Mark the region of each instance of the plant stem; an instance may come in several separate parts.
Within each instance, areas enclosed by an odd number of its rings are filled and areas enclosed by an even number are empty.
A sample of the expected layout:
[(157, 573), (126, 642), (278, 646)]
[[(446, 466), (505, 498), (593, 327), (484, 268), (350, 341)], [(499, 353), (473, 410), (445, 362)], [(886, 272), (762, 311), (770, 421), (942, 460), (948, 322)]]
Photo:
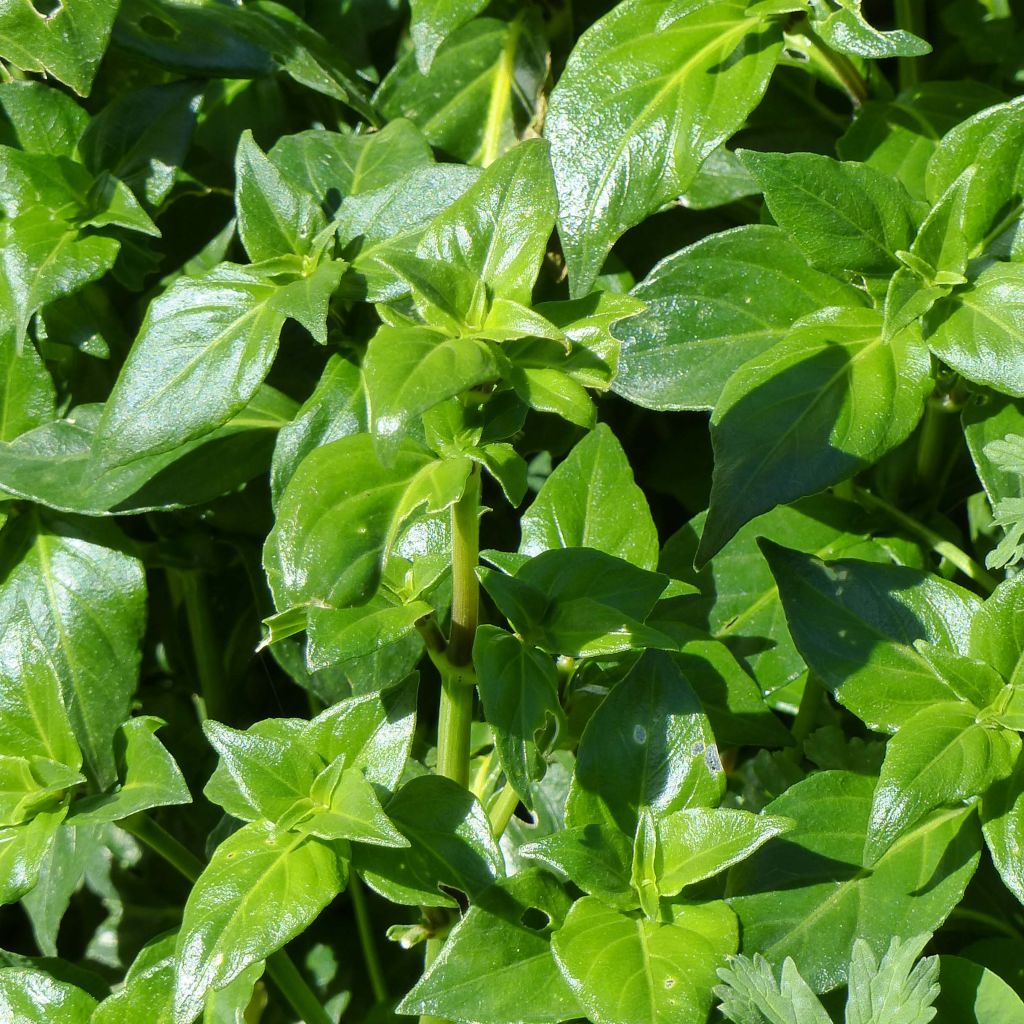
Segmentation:
[[(898, 28), (917, 35), (921, 26), (920, 8), (916, 0), (895, 0), (895, 20)], [(910, 57), (899, 57), (898, 62), (899, 84), (901, 91), (909, 88), (917, 83), (919, 79), (919, 67), (917, 62), (920, 58)]]
[(916, 457), (916, 475), (922, 483), (934, 483), (940, 475), (946, 463), (950, 447), (947, 436), (949, 423), (959, 423), (950, 413), (956, 410), (946, 405), (941, 398), (931, 398), (927, 402), (919, 433)]
[[(157, 854), (193, 884), (205, 868), (203, 862), (145, 813), (139, 812), (119, 822), (120, 826)], [(282, 996), (304, 1024), (334, 1024), (286, 952), (282, 949), (269, 956), (266, 961), (267, 971)]]
[(367, 970), (376, 1002), (380, 1004), (388, 1002), (389, 996), (383, 971), (373, 933), (368, 905), (362, 883), (354, 871), (350, 874), (349, 889), (361, 945)]
[(500, 839), (508, 825), (519, 803), (519, 795), (506, 780), (506, 784), (495, 800), (488, 813), (492, 832), (495, 839)]
[(925, 543), (939, 556), (946, 559), (990, 594), (1000, 582), (965, 552), (933, 530), (883, 499), (860, 487), (856, 487), (856, 498), (864, 507), (884, 512), (888, 517)]
[(823, 686), (815, 674), (809, 672), (804, 687), (797, 713), (792, 723), (790, 731), (795, 744), (795, 756), (798, 761), (801, 755), (804, 742), (811, 732), (815, 725), (823, 691)]
[(817, 68), (827, 80), (844, 92), (847, 96), (854, 108), (859, 108), (870, 96), (867, 82), (856, 66), (849, 58), (830, 49), (810, 28), (806, 23), (801, 23), (798, 33), (786, 33), (786, 42), (792, 44), (792, 48), (804, 54), (807, 59), (806, 64)]
[(197, 675), (204, 704), (206, 717), (218, 721), (224, 721), (228, 716), (227, 688), (219, 644), (213, 630), (209, 604), (201, 574), (197, 571), (184, 571), (179, 573), (179, 579), (193, 651)]

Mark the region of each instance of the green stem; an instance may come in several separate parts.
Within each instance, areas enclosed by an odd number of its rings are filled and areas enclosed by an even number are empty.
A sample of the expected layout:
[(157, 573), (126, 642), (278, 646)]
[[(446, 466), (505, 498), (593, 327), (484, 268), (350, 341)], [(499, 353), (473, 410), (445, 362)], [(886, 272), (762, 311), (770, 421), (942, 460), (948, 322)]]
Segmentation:
[[(895, 0), (895, 20), (898, 28), (916, 35), (920, 34), (922, 23), (920, 4), (915, 0)], [(899, 57), (898, 62), (899, 84), (901, 91), (908, 89), (917, 83), (919, 79), (919, 72), (918, 57)]]
[(794, 49), (804, 53), (807, 59), (806, 64), (797, 66), (808, 66), (818, 69), (826, 80), (843, 91), (847, 96), (854, 108), (858, 108), (869, 99), (870, 94), (867, 81), (853, 62), (845, 56), (832, 50), (804, 23), (799, 26), (799, 32), (786, 33), (786, 41)]
[(936, 554), (950, 562), (966, 576), (990, 594), (1000, 582), (965, 552), (933, 530), (883, 499), (862, 488), (856, 487), (856, 499), (866, 508), (883, 512), (891, 519), (930, 547)]
[(219, 642), (213, 630), (211, 614), (203, 579), (198, 571), (184, 571), (179, 574), (180, 587), (183, 598), (198, 680), (207, 718), (223, 722), (228, 718), (227, 686)]
[[(162, 858), (190, 882), (195, 883), (204, 869), (204, 863), (149, 816), (141, 812), (119, 822), (120, 826)], [(267, 971), (282, 996), (304, 1024), (334, 1024), (286, 952), (282, 949), (270, 955), (266, 960)]]
[(916, 456), (916, 475), (921, 483), (934, 483), (939, 478), (946, 464), (950, 448), (948, 435), (950, 422), (955, 424), (959, 421), (951, 416), (952, 407), (939, 398), (931, 398), (927, 403), (919, 432)]
[(795, 745), (793, 753), (798, 761), (801, 756), (804, 742), (815, 726), (823, 689), (821, 682), (815, 674), (808, 673), (798, 709), (790, 730)]
[(354, 871), (350, 874), (349, 889), (361, 945), (367, 970), (376, 1002), (380, 1004), (388, 1003), (389, 997), (386, 982), (373, 933), (369, 909), (361, 881)]
[(496, 798), (488, 813), (492, 833), (495, 839), (500, 839), (508, 825), (519, 803), (519, 795), (507, 781), (505, 786)]

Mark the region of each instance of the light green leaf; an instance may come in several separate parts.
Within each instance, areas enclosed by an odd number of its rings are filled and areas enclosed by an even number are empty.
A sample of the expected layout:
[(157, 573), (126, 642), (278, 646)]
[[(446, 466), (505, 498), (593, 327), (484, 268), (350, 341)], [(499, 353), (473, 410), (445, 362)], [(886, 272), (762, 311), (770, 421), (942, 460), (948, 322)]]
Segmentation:
[(590, 547), (627, 560), (645, 569), (655, 569), (659, 550), (657, 532), (643, 493), (635, 483), (626, 455), (609, 427), (601, 423), (578, 444), (546, 480), (533, 503), (521, 517), (520, 553), (533, 556), (555, 548)]
[(393, 847), (409, 847), (409, 842), (394, 826), (384, 812), (372, 785), (358, 768), (345, 769), (346, 755), (342, 754), (322, 771), (311, 787), (309, 800), (301, 803), (312, 805), (312, 812), (298, 822), (297, 829), (323, 839), (347, 839), (376, 846)]
[(15, 826), (0, 828), (0, 906), (16, 902), (36, 885), (67, 810), (65, 806), (56, 810), (39, 813), (28, 822)]
[(415, 601), (405, 604), (395, 604), (382, 594), (378, 594), (366, 604), (350, 609), (334, 609), (310, 607), (308, 611), (306, 661), (311, 671), (319, 671), (339, 663), (369, 656), (415, 632), (416, 623), (432, 612), (432, 606), (425, 601)]
[(780, 590), (791, 633), (804, 659), (833, 695), (875, 731), (894, 732), (921, 709), (956, 699), (955, 691), (937, 675), (914, 645), (918, 640), (966, 654), (971, 622), (981, 602), (972, 594), (947, 581), (907, 567), (878, 565), (851, 559), (826, 562), (768, 543), (762, 545)]
[(480, 13), (487, 6), (487, 0), (411, 0), (412, 19), (410, 32), (416, 51), (417, 64), (424, 75), (428, 72), (439, 47), (454, 30)]
[(799, 972), (793, 960), (787, 956), (777, 980), (770, 964), (759, 954), (755, 953), (752, 959), (742, 956), (729, 958), (729, 967), (718, 970), (718, 975), (726, 984), (715, 988), (715, 994), (721, 1001), (720, 1010), (728, 1020), (741, 1024), (831, 1024), (832, 1020)]
[(202, 1011), (208, 992), (225, 987), (253, 964), (264, 959), (302, 931), (345, 886), (348, 870), (336, 847), (312, 838), (278, 831), (268, 822), (253, 822), (221, 843), (189, 895), (176, 945), (174, 1007), (174, 1024), (188, 1024)]
[(934, 1016), (932, 1005), (939, 993), (939, 957), (928, 957), (915, 963), (932, 936), (927, 933), (902, 941), (894, 936), (880, 962), (867, 942), (859, 939), (854, 943), (849, 973), (849, 988), (845, 1020), (847, 1024), (927, 1024)]
[(815, 30), (830, 47), (841, 53), (874, 59), (898, 57), (917, 57), (931, 52), (931, 46), (921, 38), (905, 30), (879, 31), (866, 21), (861, 10), (862, 0), (811, 0), (811, 22)]
[(990, 665), (1007, 681), (1016, 685), (1024, 681), (1024, 579), (1013, 576), (1000, 584), (981, 606), (971, 624), (970, 655)]
[(727, 380), (740, 366), (780, 340), (795, 322), (827, 306), (863, 306), (863, 293), (809, 266), (800, 250), (779, 228), (767, 225), (748, 225), (707, 237), (660, 262), (631, 293), (647, 305), (645, 311), (614, 329), (622, 341), (621, 366), (612, 389), (634, 402), (658, 410), (712, 409)]
[(43, 971), (28, 967), (10, 967), (0, 970), (0, 1018), (18, 1024), (87, 1024), (97, 1001), (86, 992), (67, 982), (60, 981)]
[(1024, 759), (1018, 758), (1011, 775), (990, 788), (984, 796), (982, 808), (982, 820), (984, 837), (993, 861), (1006, 887), (1024, 905), (1024, 861), (1021, 838), (1024, 833)]
[(56, 88), (41, 82), (29, 80), (0, 83), (0, 108), (10, 124), (19, 147), (24, 151), (73, 158), (80, 139), (90, 121), (89, 115), (73, 98)]
[(545, 122), (545, 135), (551, 142), (559, 200), (559, 228), (574, 298), (589, 292), (614, 242), (628, 229), (688, 189), (708, 155), (740, 128), (764, 92), (781, 50), (782, 32), (776, 23), (746, 16), (746, 2), (652, 5), (642, 0), (626, 0), (588, 29), (578, 40), (553, 93)]
[(1024, 1001), (1012, 987), (996, 973), (965, 958), (943, 954), (938, 958), (940, 990), (935, 1004), (940, 1014), (935, 1019), (938, 1024), (1024, 1024)]
[(909, 828), (935, 807), (952, 804), (984, 793), (991, 784), (1010, 775), (1021, 751), (1020, 736), (978, 721), (978, 709), (966, 703), (939, 703), (924, 708), (907, 720), (889, 742), (873, 802), (864, 854), (864, 863), (870, 867)]
[(826, 310), (799, 323), (782, 341), (741, 367), (728, 381), (712, 414), (711, 426), (715, 463), (708, 517), (696, 557), (698, 566), (708, 562), (746, 522), (776, 506), (816, 492), (855, 474), (901, 443), (917, 425), (932, 387), (929, 356), (917, 330), (907, 330), (888, 342), (883, 338), (881, 316), (873, 310)]

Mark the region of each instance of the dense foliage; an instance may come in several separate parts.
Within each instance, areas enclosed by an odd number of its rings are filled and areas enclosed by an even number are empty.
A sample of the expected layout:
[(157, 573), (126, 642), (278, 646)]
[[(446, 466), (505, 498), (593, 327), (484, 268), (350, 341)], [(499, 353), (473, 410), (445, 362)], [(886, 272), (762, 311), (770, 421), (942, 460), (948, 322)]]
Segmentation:
[(0, 1020), (17, 1024), (326, 1024), (341, 1021), (644, 1024), (1022, 1024), (1024, 1005), (1024, 285), (1024, 3), (997, 0), (553, 0), (120, 0), (2, 0), (0, 29)]

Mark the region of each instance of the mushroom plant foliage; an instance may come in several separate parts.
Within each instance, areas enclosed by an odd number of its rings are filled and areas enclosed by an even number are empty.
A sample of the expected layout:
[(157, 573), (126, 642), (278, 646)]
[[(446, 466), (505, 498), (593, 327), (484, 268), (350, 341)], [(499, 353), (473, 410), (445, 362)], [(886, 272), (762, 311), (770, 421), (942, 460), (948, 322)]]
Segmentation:
[(1024, 6), (1011, 0), (492, 0), (10, 0), (0, 11), (0, 1019), (18, 1024), (372, 1024), (417, 1016), (425, 1024), (831, 1024), (1022, 1024), (1024, 1007), (1024, 199)]

